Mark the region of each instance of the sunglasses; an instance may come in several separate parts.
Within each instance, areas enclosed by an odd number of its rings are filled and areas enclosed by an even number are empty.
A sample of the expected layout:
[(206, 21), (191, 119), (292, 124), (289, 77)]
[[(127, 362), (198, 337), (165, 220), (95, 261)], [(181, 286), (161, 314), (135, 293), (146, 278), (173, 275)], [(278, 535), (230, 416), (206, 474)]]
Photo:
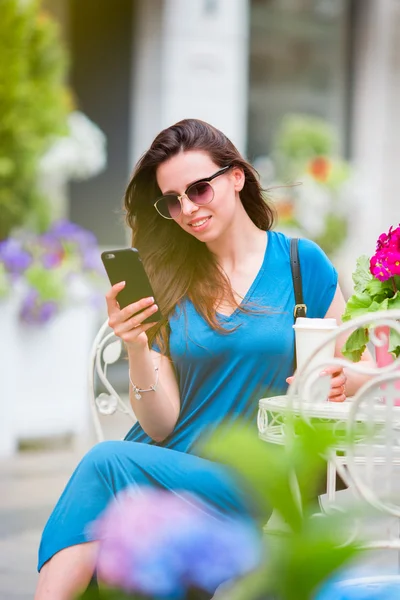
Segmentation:
[(211, 176), (197, 181), (189, 185), (185, 192), (181, 195), (175, 194), (166, 194), (156, 200), (154, 206), (158, 212), (163, 218), (172, 219), (179, 217), (182, 212), (182, 198), (185, 197), (198, 206), (206, 205), (212, 202), (214, 195), (214, 190), (211, 184), (212, 180), (228, 171), (233, 165), (229, 165), (221, 169)]

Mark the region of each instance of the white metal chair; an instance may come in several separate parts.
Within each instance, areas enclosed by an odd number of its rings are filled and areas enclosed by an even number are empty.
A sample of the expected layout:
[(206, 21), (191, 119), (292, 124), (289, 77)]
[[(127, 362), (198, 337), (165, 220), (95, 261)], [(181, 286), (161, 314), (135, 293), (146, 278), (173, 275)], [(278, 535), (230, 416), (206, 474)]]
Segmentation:
[[(121, 340), (115, 336), (108, 326), (108, 319), (100, 328), (93, 343), (89, 359), (89, 371), (88, 375), (89, 389), (89, 399), (96, 439), (99, 443), (104, 440), (105, 436), (100, 416), (108, 416), (119, 412), (127, 416), (133, 425), (136, 419), (130, 406), (129, 401), (124, 401), (110, 382), (107, 371), (109, 366), (115, 363), (121, 358), (123, 347)], [(96, 392), (98, 380), (106, 390), (98, 394)]]
[[(326, 361), (319, 361), (313, 369), (307, 368), (297, 373), (286, 397), (267, 399), (260, 402), (258, 425), (261, 439), (284, 444), (286, 422), (296, 414), (309, 422), (330, 422), (338, 434), (338, 443), (332, 455), (328, 457), (328, 508), (335, 508), (335, 489), (337, 472), (364, 506), (373, 507), (378, 513), (400, 519), (400, 405), (400, 358), (385, 367), (375, 367), (366, 371), (365, 366), (340, 358), (329, 360), (329, 365), (338, 365), (356, 373), (367, 373), (370, 377), (353, 398), (339, 406), (315, 398), (315, 385), (320, 373), (327, 365)], [(316, 358), (325, 345), (337, 337), (361, 327), (370, 327), (370, 343), (377, 349), (385, 341), (374, 333), (378, 326), (385, 326), (400, 334), (400, 309), (365, 315), (342, 325), (325, 340), (309, 360)], [(365, 544), (371, 548), (384, 548), (400, 550), (399, 531), (392, 531), (391, 537), (386, 534)]]
[[(400, 570), (400, 375), (400, 358), (385, 367), (375, 367), (366, 371), (364, 366), (343, 359), (335, 358), (328, 363), (340, 365), (350, 371), (369, 374), (370, 378), (358, 391), (356, 395), (341, 406), (322, 401), (315, 397), (315, 383), (327, 362), (320, 361), (311, 372), (309, 368), (297, 373), (286, 397), (260, 400), (258, 424), (260, 438), (273, 443), (285, 444), (285, 428), (297, 417), (301, 417), (311, 424), (319, 422), (332, 424), (338, 434), (337, 446), (328, 457), (328, 501), (323, 511), (342, 511), (346, 543), (358, 540), (367, 552), (363, 557), (371, 574), (376, 573), (378, 577), (367, 577), (360, 569), (344, 574), (343, 580), (334, 582), (334, 589), (330, 588), (330, 593), (317, 595), (316, 600), (331, 600), (335, 597), (346, 597), (347, 592), (352, 598), (358, 588), (368, 599), (372, 593), (382, 594), (386, 584), (390, 598), (400, 599), (400, 576), (389, 573), (389, 569)], [(349, 333), (360, 327), (370, 327), (370, 339), (373, 349), (385, 343), (381, 336), (375, 335), (376, 328), (383, 325), (400, 334), (400, 310), (392, 310), (363, 316), (342, 325), (326, 339), (326, 344), (344, 333)], [(349, 507), (340, 504), (335, 493), (337, 472), (354, 494)], [(382, 553), (372, 552), (376, 550), (394, 551), (393, 561), (383, 556), (383, 563), (388, 569), (382, 566)], [(321, 344), (310, 360), (316, 358), (325, 344)]]

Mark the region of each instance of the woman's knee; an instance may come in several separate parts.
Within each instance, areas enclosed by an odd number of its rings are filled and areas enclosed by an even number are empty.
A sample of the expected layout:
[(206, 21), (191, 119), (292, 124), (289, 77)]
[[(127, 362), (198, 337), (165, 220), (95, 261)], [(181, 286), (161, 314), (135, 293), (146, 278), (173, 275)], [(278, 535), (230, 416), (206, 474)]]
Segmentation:
[(110, 463), (114, 463), (116, 458), (121, 458), (124, 453), (126, 442), (120, 441), (105, 441), (97, 444), (87, 452), (87, 453), (83, 458), (80, 463), (82, 467), (88, 468), (92, 467), (97, 469), (101, 469), (110, 465)]

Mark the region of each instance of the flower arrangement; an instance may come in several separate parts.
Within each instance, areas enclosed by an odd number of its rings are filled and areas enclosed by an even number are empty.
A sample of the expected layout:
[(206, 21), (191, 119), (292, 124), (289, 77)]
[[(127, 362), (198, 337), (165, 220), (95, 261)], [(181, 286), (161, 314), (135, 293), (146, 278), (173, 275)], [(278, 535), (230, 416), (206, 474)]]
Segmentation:
[[(294, 231), (295, 235), (305, 236), (315, 241), (329, 254), (335, 252), (346, 239), (349, 219), (349, 197), (354, 194), (354, 185), (350, 165), (337, 154), (337, 137), (334, 128), (324, 120), (307, 115), (293, 114), (285, 117), (277, 134), (273, 151), (269, 159), (256, 161), (255, 165), (260, 173), (263, 187), (267, 190), (267, 195), (274, 200), (278, 217), (278, 225), (285, 230)], [(278, 193), (273, 188), (280, 188)]]
[(100, 259), (100, 253), (96, 239), (93, 233), (69, 221), (62, 220), (52, 224), (48, 230), (38, 235), (24, 229), (0, 243), (0, 295), (5, 296), (12, 291), (16, 292), (20, 320), (27, 324), (41, 324), (51, 321), (69, 301), (95, 300), (98, 296), (95, 289), (100, 287), (105, 278)]
[[(377, 241), (375, 254), (370, 258), (364, 255), (358, 258), (353, 276), (354, 286), (354, 293), (347, 302), (345, 312), (342, 318), (346, 321), (366, 313), (371, 313), (382, 310), (400, 309), (400, 225), (396, 228), (390, 227), (389, 231), (380, 235)], [(359, 361), (369, 341), (369, 329), (358, 329), (349, 337), (342, 351), (345, 356), (354, 361)], [(390, 332), (388, 351), (395, 357), (400, 356), (400, 335), (392, 328)]]

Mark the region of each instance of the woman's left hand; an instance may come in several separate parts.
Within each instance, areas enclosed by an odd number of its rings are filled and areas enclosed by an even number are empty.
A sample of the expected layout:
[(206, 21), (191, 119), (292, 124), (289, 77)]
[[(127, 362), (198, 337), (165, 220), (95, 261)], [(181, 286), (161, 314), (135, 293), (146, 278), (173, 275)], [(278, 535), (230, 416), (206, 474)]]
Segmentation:
[[(327, 367), (323, 370), (323, 374), (331, 374), (331, 385), (328, 400), (334, 402), (342, 402), (346, 400), (346, 383), (347, 379), (345, 374), (343, 368), (337, 366)], [(293, 377), (289, 377), (286, 379), (287, 383), (291, 384), (293, 380)]]
[(331, 380), (331, 385), (328, 400), (334, 402), (342, 402), (346, 400), (346, 385), (347, 379), (345, 374), (343, 368), (336, 366), (324, 368), (324, 373), (332, 375)]

